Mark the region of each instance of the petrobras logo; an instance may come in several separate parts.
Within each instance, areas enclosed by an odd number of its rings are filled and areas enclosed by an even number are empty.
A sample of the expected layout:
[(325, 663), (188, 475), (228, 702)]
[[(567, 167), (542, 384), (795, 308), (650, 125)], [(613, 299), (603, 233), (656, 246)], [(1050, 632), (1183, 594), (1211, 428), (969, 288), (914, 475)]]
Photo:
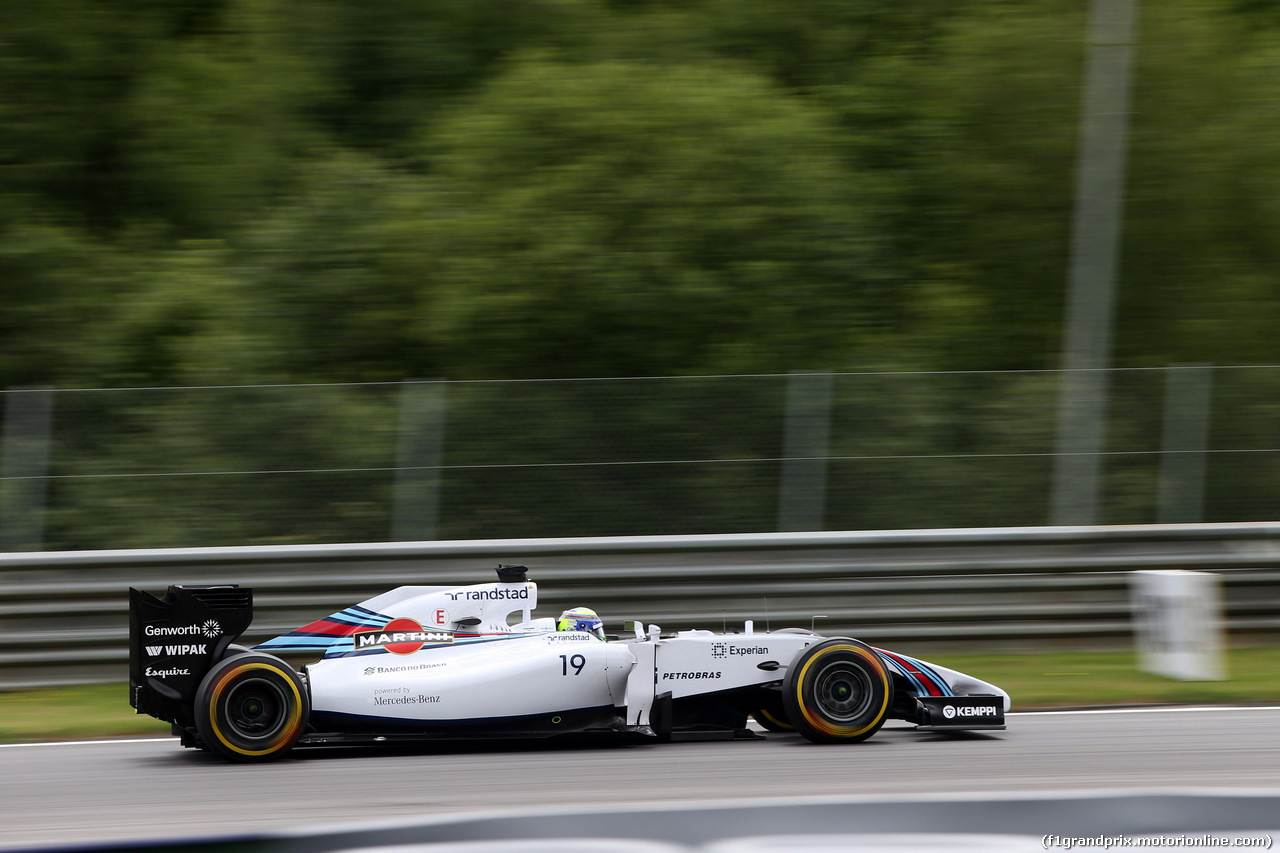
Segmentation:
[(149, 645), (144, 647), (148, 657), (169, 657), (191, 655), (207, 655), (207, 644), (198, 645), (192, 644), (177, 644), (175, 645)]
[(721, 671), (694, 671), (692, 672), (667, 672), (663, 674), (663, 680), (691, 680), (718, 679), (722, 677)]
[(144, 671), (145, 677), (164, 678), (175, 676), (188, 676), (191, 674), (189, 669), (181, 668), (157, 668), (147, 667)]
[(200, 636), (208, 638), (216, 638), (222, 634), (222, 628), (216, 619), (209, 619), (198, 625), (174, 626), (166, 626), (146, 625), (144, 629), (145, 636), (153, 637)]
[(529, 599), (529, 590), (526, 586), (515, 589), (505, 586), (504, 587), (476, 590), (446, 594), (454, 601), (462, 600), (473, 601), (525, 600)]
[(454, 637), (451, 631), (427, 630), (415, 620), (407, 618), (392, 619), (385, 627), (379, 629), (358, 631), (353, 634), (354, 650), (359, 651), (383, 648), (395, 654), (405, 655), (415, 653), (426, 645), (452, 644)]
[(942, 710), (943, 716), (948, 720), (960, 717), (997, 716), (997, 710), (995, 706), (959, 706), (945, 705)]

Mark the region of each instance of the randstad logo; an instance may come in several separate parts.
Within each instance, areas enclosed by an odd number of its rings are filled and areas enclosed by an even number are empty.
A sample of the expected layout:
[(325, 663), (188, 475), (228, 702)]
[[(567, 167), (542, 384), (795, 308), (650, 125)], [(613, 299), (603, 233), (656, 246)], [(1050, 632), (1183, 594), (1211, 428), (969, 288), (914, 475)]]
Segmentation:
[(446, 593), (452, 601), (465, 600), (471, 601), (480, 600), (528, 600), (530, 590), (526, 587), (515, 589), (508, 587), (475, 590), (453, 593)]

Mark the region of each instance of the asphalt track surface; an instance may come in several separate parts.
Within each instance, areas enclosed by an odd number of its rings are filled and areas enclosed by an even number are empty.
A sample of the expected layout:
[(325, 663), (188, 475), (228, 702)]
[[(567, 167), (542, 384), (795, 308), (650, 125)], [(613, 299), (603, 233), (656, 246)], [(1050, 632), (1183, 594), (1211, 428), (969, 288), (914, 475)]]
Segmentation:
[(769, 735), (767, 740), (593, 748), (513, 744), (385, 750), (301, 749), (284, 761), (254, 766), (230, 765), (167, 738), (0, 746), (0, 848), (230, 834), (358, 821), (449, 816), (502, 809), (847, 794), (903, 794), (1197, 788), (1280, 789), (1280, 708), (1247, 707), (1010, 714), (1007, 732), (929, 735), (893, 724), (864, 744), (838, 747), (813, 745), (793, 735)]

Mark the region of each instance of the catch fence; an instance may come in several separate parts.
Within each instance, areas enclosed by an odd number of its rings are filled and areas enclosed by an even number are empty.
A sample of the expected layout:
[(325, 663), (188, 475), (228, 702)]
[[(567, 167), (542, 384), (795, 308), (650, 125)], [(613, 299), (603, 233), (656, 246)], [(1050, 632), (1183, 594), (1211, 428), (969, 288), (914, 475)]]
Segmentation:
[[(332, 385), (6, 391), (0, 462), (0, 552), (360, 542), (1031, 526), (1071, 521), (1053, 517), (1057, 435), (1060, 371), (950, 373), (846, 373), (505, 382), (402, 382)], [(1280, 514), (1280, 367), (1112, 370), (1099, 500), (1091, 523), (1271, 521)]]

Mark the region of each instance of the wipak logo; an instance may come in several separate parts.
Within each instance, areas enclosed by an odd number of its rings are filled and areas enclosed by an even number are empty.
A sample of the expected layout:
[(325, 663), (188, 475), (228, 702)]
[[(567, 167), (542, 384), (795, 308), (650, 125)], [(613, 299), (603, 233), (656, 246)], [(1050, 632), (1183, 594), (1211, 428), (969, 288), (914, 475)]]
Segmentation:
[(195, 655), (202, 655), (207, 653), (207, 645), (183, 644), (178, 645), (156, 646), (146, 646), (145, 650), (150, 657), (168, 656)]

